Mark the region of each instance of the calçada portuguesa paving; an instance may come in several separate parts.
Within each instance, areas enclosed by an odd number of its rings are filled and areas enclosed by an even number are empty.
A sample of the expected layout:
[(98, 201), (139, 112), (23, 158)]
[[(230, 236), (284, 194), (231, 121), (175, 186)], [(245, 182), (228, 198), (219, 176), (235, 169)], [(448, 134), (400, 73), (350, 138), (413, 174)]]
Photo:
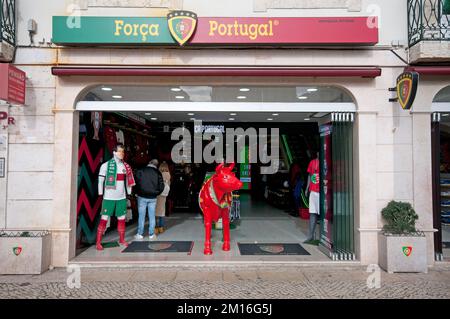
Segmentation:
[[(250, 299), (255, 298), (274, 299), (281, 298), (292, 299), (341, 298), (427, 298), (450, 299), (450, 266), (447, 262), (430, 268), (428, 274), (388, 274), (384, 272), (368, 272), (366, 266), (311, 266), (296, 266), (288, 265), (276, 267), (272, 266), (182, 267), (173, 267), (127, 268), (78, 268), (69, 272), (67, 268), (57, 268), (40, 275), (0, 275), (0, 298), (5, 299), (23, 298), (28, 299), (102, 298), (127, 299), (145, 298), (172, 299), (184, 298), (205, 299), (217, 298)], [(75, 274), (79, 274), (79, 280), (75, 279)]]

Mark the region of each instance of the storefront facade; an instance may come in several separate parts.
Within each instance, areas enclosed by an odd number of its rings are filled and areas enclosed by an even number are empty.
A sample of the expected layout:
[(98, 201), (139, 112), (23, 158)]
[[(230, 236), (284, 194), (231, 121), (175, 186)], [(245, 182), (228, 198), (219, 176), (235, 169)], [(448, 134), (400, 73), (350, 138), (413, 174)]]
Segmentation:
[[(388, 99), (393, 97), (389, 89), (395, 86), (397, 77), (407, 68), (407, 4), (384, 1), (374, 8), (368, 1), (334, 1), (312, 8), (308, 2), (298, 1), (290, 5), (277, 1), (254, 1), (243, 7), (236, 0), (220, 5), (204, 6), (198, 1), (168, 1), (155, 4), (151, 1), (127, 1), (120, 8), (101, 1), (75, 1), (76, 8), (67, 1), (58, 7), (48, 4), (36, 11), (29, 0), (17, 3), (17, 11), (21, 21), (18, 25), (18, 44), (14, 65), (27, 72), (27, 100), (25, 106), (9, 106), (8, 112), (16, 121), (7, 128), (7, 173), (3, 181), (6, 188), (0, 206), (0, 228), (14, 230), (49, 230), (52, 235), (52, 266), (66, 266), (75, 255), (77, 212), (78, 140), (78, 119), (77, 102), (90, 88), (100, 85), (225, 85), (284, 86), (307, 85), (339, 87), (349, 93), (355, 105), (353, 132), (353, 190), (355, 255), (362, 265), (378, 264), (378, 235), (382, 227), (381, 210), (391, 199), (411, 202), (419, 216), (417, 227), (427, 235), (428, 263), (433, 265), (435, 258), (432, 191), (431, 120), (433, 97), (449, 83), (447, 75), (421, 79), (413, 109), (407, 111)], [(53, 17), (71, 15), (69, 10), (78, 9), (74, 12), (95, 17), (115, 16), (166, 17), (169, 10), (190, 10), (200, 17), (356, 17), (366, 19), (368, 25), (374, 22), (372, 15), (379, 18), (376, 43), (364, 43), (334, 44), (328, 39), (316, 44), (259, 46), (234, 42), (212, 46), (164, 46), (141, 45), (132, 47), (125, 43), (107, 46), (96, 43), (73, 45), (46, 44), (53, 35), (53, 42), (58, 41), (51, 27)], [(33, 17), (41, 27), (35, 37), (36, 46), (30, 46), (25, 22)], [(215, 31), (225, 33), (236, 29), (217, 25)], [(271, 25), (262, 26), (261, 34), (271, 34)]]

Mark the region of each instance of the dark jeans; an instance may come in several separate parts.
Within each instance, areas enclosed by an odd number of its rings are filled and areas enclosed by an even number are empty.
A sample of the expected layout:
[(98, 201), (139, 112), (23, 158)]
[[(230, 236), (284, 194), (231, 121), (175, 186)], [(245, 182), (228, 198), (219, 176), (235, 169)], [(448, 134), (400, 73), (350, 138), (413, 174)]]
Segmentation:
[(164, 227), (164, 217), (160, 216), (157, 216), (156, 219), (156, 227)]

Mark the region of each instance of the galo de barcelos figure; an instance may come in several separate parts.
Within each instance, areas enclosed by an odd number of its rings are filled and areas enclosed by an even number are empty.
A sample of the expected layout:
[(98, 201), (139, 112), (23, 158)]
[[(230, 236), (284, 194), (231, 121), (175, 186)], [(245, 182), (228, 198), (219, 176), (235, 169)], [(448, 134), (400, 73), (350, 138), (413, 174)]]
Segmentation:
[(101, 219), (97, 229), (96, 250), (103, 250), (101, 243), (102, 237), (106, 229), (107, 222), (109, 217), (116, 216), (118, 220), (117, 228), (119, 235), (119, 245), (129, 246), (125, 239), (125, 221), (127, 210), (127, 195), (130, 195), (135, 182), (131, 167), (123, 161), (125, 154), (125, 149), (122, 144), (118, 144), (113, 150), (113, 158), (102, 164), (99, 174), (98, 185), (98, 194), (103, 197), (101, 213)]
[(235, 175), (232, 171), (235, 165), (233, 162), (227, 167), (222, 163), (216, 167), (216, 172), (203, 185), (199, 194), (199, 204), (204, 216), (205, 237), (204, 254), (207, 255), (212, 255), (211, 244), (211, 234), (212, 222), (216, 222), (222, 217), (223, 229), (223, 246), (222, 248), (225, 252), (230, 250), (230, 228), (229, 211), (231, 207), (232, 199), (232, 191), (242, 188), (243, 184)]

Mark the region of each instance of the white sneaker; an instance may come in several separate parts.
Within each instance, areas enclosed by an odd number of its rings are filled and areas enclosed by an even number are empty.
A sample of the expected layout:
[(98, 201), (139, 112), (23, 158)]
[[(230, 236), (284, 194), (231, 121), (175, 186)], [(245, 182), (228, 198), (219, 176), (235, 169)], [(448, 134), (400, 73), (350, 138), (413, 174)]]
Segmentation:
[(154, 234), (152, 236), (151, 234), (148, 238), (150, 239), (148, 240), (152, 240), (156, 238), (156, 235)]
[(136, 234), (135, 237), (136, 240), (142, 240), (144, 237), (142, 235)]

